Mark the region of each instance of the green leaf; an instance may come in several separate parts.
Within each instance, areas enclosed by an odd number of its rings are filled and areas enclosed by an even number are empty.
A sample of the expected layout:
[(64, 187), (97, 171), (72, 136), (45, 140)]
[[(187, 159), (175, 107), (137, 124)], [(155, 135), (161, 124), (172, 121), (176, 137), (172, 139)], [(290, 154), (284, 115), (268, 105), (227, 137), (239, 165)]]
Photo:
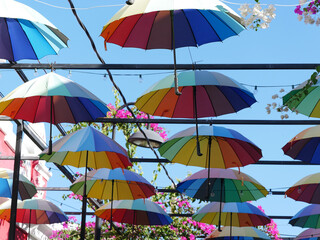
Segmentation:
[(319, 74), (320, 70), (320, 65), (319, 65), (316, 67), (316, 70)]

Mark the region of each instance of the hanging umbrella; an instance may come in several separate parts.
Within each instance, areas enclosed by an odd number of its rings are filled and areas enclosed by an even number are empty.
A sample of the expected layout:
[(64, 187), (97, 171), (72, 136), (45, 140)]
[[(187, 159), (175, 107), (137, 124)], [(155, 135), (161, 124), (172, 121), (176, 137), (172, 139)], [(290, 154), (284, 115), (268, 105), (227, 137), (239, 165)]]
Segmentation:
[[(220, 230), (220, 225), (227, 226), (245, 227), (252, 226), (256, 226), (265, 225), (271, 222), (270, 218), (266, 215), (260, 210), (256, 207), (251, 204), (246, 202), (240, 203), (235, 202), (227, 203), (216, 202), (212, 202), (199, 209), (192, 217), (194, 221), (205, 223), (212, 225), (218, 225)], [(219, 214), (220, 208), (222, 209), (221, 214)]]
[(315, 229), (309, 228), (311, 229), (308, 229), (300, 233), (295, 239), (296, 240), (319, 240), (320, 238), (320, 229)]
[[(126, 223), (136, 225), (166, 225), (170, 224), (173, 220), (169, 216), (160, 206), (153, 202), (147, 199), (137, 199), (135, 200), (123, 200), (113, 201), (113, 211), (112, 213), (113, 217), (112, 221), (122, 223)], [(111, 218), (111, 203), (109, 203), (104, 205), (95, 211), (95, 215), (99, 217), (109, 221)]]
[[(124, 169), (117, 168), (115, 169), (110, 169), (100, 168), (102, 169), (95, 170), (88, 172), (87, 177), (87, 196), (92, 198), (103, 199), (121, 200), (126, 199), (134, 199), (147, 198), (155, 194), (155, 188), (144, 178), (138, 174), (134, 172)], [(82, 195), (83, 191), (85, 176), (83, 176), (78, 179), (70, 186), (70, 190), (76, 194)]]
[(78, 168), (83, 167), (87, 167), (96, 169), (103, 168), (107, 168), (111, 169), (118, 168), (126, 168), (132, 165), (125, 149), (116, 142), (99, 131), (90, 126), (88, 126), (65, 136), (54, 143), (53, 142), (52, 151), (53, 151), (51, 155), (48, 154), (48, 149), (45, 150), (39, 155), (41, 159), (61, 165), (70, 165)]
[(252, 142), (236, 131), (228, 128), (212, 126), (199, 126), (199, 142), (203, 155), (198, 157), (196, 143), (196, 128), (194, 127), (189, 128), (178, 133), (173, 136), (164, 143), (163, 143), (159, 149), (161, 156), (169, 160), (173, 163), (180, 163), (186, 165), (196, 166), (208, 168), (221, 168), (240, 167), (257, 162), (262, 156), (261, 149), (256, 146)]
[(85, 167), (85, 182), (82, 194), (83, 198), (82, 213), (82, 221), (81, 228), (82, 232), (81, 237), (84, 238), (85, 232), (85, 225), (87, 201), (86, 190), (87, 167), (98, 169), (101, 168), (126, 168), (132, 165), (127, 154), (126, 150), (113, 140), (90, 126), (67, 135), (54, 143), (53, 146), (53, 154), (48, 155), (48, 149), (44, 151), (40, 154), (40, 159), (43, 159), (49, 162), (53, 162), (60, 165), (70, 165), (76, 167)]
[[(68, 220), (68, 218), (61, 209), (52, 203), (46, 200), (42, 199), (30, 199), (26, 200), (17, 202), (17, 211), (16, 222), (29, 224), (29, 236), (30, 234), (30, 224), (48, 224), (59, 223), (64, 222)], [(10, 222), (11, 210), (11, 200), (10, 200), (0, 205), (0, 218)]]
[(286, 155), (287, 155), (295, 159), (301, 160), (301, 161), (313, 164), (320, 164), (319, 154), (320, 152), (320, 126), (314, 126), (316, 127), (311, 127), (304, 130), (298, 134), (287, 143), (282, 149)]
[[(0, 168), (0, 197), (11, 198), (12, 196), (13, 173), (13, 171), (9, 169)], [(30, 182), (27, 178), (20, 174), (19, 175), (19, 180), (18, 195), (18, 199), (23, 200), (32, 198), (37, 192), (36, 188), (33, 183)]]
[(0, 100), (0, 115), (6, 115), (13, 119), (19, 119), (28, 121), (33, 123), (38, 122), (50, 122), (50, 131), (49, 154), (50, 154), (51, 147), (52, 124), (56, 124), (65, 122), (70, 123), (76, 123), (86, 121), (90, 122), (99, 117), (104, 117), (109, 110), (103, 102), (90, 92), (78, 84), (69, 79), (52, 72), (24, 83)]
[[(83, 176), (78, 179), (70, 186), (70, 190), (76, 194), (82, 195), (85, 191), (87, 197), (94, 198), (103, 199), (107, 199), (111, 200), (111, 214), (113, 207), (113, 200), (134, 199), (147, 198), (155, 194), (155, 189), (146, 179), (134, 172), (124, 169), (119, 168), (111, 169), (101, 168), (101, 169), (90, 171), (87, 175), (87, 177)], [(111, 215), (111, 224), (113, 219)]]
[(38, 60), (45, 56), (50, 55), (57, 54), (60, 49), (67, 47), (68, 38), (63, 34), (51, 23), (39, 13), (26, 5), (12, 0), (0, 0), (0, 33), (1, 37), (0, 42), (0, 58), (12, 61), (16, 61), (24, 59), (29, 59)]
[(216, 230), (207, 237), (206, 240), (256, 240), (263, 240), (263, 239), (267, 240), (271, 240), (271, 238), (265, 233), (254, 227), (234, 227), (227, 226), (223, 227), (221, 232), (220, 232)]
[[(137, 0), (131, 5), (126, 5), (115, 14), (103, 28), (101, 35), (105, 40), (105, 45), (107, 41), (123, 47), (131, 47), (145, 49), (173, 49), (174, 65), (176, 65), (176, 48), (191, 46), (197, 47), (210, 42), (220, 42), (232, 36), (239, 34), (245, 28), (241, 23), (241, 18), (230, 8), (218, 0), (209, 1), (205, 0), (165, 0), (160, 2), (156, 0)], [(177, 82), (177, 78), (175, 77), (176, 94), (179, 94)], [(173, 68), (176, 76), (176, 67)]]
[[(180, 73), (179, 76), (180, 85), (179, 89), (183, 94), (179, 96), (174, 94), (174, 76), (171, 75), (159, 81), (149, 88), (142, 96), (138, 98), (135, 104), (139, 110), (147, 113), (153, 115), (174, 118), (196, 118), (196, 130), (198, 130), (198, 124), (197, 119), (204, 117), (212, 117), (240, 111), (242, 109), (250, 107), (256, 100), (251, 92), (239, 83), (236, 81), (222, 74), (216, 72), (200, 71), (189, 71)], [(198, 145), (198, 155), (201, 155), (200, 150)]]
[(254, 179), (248, 175), (232, 169), (210, 169), (210, 176), (208, 176), (208, 168), (200, 171), (193, 174), (182, 181), (177, 185), (177, 190), (182, 193), (186, 194), (187, 196), (205, 201), (234, 202), (244, 202), (253, 200), (257, 200), (261, 198), (266, 196), (268, 192), (261, 184)]
[(319, 118), (320, 116), (320, 105), (318, 104), (320, 100), (319, 96), (320, 92), (320, 82), (318, 82), (307, 89), (304, 88), (306, 85), (308, 81), (306, 81), (301, 84), (295, 88), (283, 97), (283, 104), (287, 106), (292, 110), (307, 116)]
[(289, 224), (291, 224), (293, 226), (298, 226), (304, 228), (320, 228), (320, 205), (318, 204), (311, 204), (301, 210), (290, 219)]
[(301, 201), (309, 203), (320, 204), (319, 193), (320, 195), (320, 173), (316, 173), (307, 176), (303, 178), (296, 183), (285, 192), (285, 195), (289, 197), (298, 201)]

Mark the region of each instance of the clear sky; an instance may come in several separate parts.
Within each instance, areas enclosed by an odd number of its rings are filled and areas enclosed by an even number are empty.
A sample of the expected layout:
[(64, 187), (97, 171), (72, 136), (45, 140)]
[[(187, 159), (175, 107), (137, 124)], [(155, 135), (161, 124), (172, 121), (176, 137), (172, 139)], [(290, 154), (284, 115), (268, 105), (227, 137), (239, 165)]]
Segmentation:
[[(298, 21), (293, 7), (282, 7), (278, 6), (276, 12), (276, 18), (270, 25), (269, 29), (256, 31), (246, 30), (239, 35), (226, 40), (222, 43), (212, 43), (196, 48), (183, 48), (177, 50), (177, 63), (190, 63), (194, 61), (202, 64), (227, 63), (319, 63), (319, 27), (305, 24)], [(104, 50), (103, 38), (99, 36), (103, 26), (121, 6), (125, 0), (95, 0), (91, 1), (77, 0), (73, 2), (77, 8), (86, 8), (77, 12), (94, 39), (100, 53), (107, 63), (173, 63), (172, 52), (168, 50), (153, 50), (127, 49), (111, 44), (107, 45), (108, 51)], [(254, 94), (258, 102), (249, 109), (242, 110), (238, 113), (219, 117), (217, 119), (280, 119), (280, 114), (275, 113), (268, 115), (265, 109), (266, 105), (273, 102), (271, 96), (279, 92), (283, 85), (286, 92), (290, 91), (291, 85), (295, 85), (307, 80), (313, 71), (308, 70), (273, 70), (263, 71), (243, 70), (219, 71), (241, 83), (258, 87)], [(46, 0), (19, 0), (42, 13), (46, 17), (62, 32), (69, 37), (69, 49), (62, 49), (58, 56), (51, 56), (41, 59), (41, 63), (99, 63), (84, 33), (76, 21), (70, 10), (64, 9), (69, 7), (67, 0), (52, 1)], [(249, 125), (237, 126), (224, 125), (240, 132), (262, 149), (264, 160), (290, 160), (283, 153), (281, 149), (288, 141), (298, 133), (309, 126), (253, 126)], [(308, 174), (319, 172), (319, 166), (275, 166), (256, 165), (245, 167), (242, 171), (250, 175), (259, 181), (268, 189), (283, 191)], [(153, 83), (172, 73), (168, 71), (124, 71), (112, 71), (115, 79), (129, 102), (134, 101)], [(103, 77), (104, 71), (72, 71), (70, 78), (88, 89), (107, 103), (114, 103), (111, 83)], [(262, 206), (268, 215), (294, 215), (298, 210), (307, 205), (281, 196), (269, 196), (254, 203)], [(7, 70), (2, 70), (0, 81), (2, 81), (1, 93), (6, 94), (22, 83), (18, 76)], [(188, 172), (194, 172), (201, 169), (177, 164), (167, 166), (172, 178), (183, 179)], [(280, 233), (286, 235), (297, 234), (303, 229), (286, 224), (287, 220), (276, 220), (280, 229)], [(53, 177), (49, 182), (49, 186), (62, 187), (68, 186), (68, 182), (62, 179), (59, 172), (52, 167)], [(179, 130), (190, 127), (186, 125), (175, 126), (170, 125), (164, 125), (169, 137)], [(299, 0), (262, 0), (262, 2), (286, 5), (298, 4)], [(145, 178), (151, 179), (150, 173), (157, 166), (152, 164), (143, 164)], [(139, 150), (136, 157), (153, 157), (151, 151)], [(162, 187), (171, 184), (165, 176), (161, 176), (157, 186)], [(69, 201), (60, 207), (66, 211), (75, 211), (68, 206), (73, 204)], [(59, 198), (60, 193), (48, 193), (49, 200)], [(292, 114), (289, 119), (308, 119), (304, 116)], [(238, 13), (239, 4), (227, 4)], [(28, 70), (27, 74), (30, 79), (34, 78), (34, 71)], [(68, 76), (70, 71), (56, 71), (61, 75)], [(123, 140), (119, 134), (117, 141), (123, 145)], [(243, 0), (233, 0), (232, 2), (243, 4)], [(43, 3), (53, 4), (62, 8), (48, 6)], [(134, 76), (122, 76), (129, 73), (138, 75)], [(249, 90), (254, 91), (254, 87), (247, 86)], [(38, 69), (38, 76), (44, 73)], [(248, 0), (247, 3), (254, 3), (254, 0)], [(89, 8), (94, 6), (102, 6), (95, 8)], [(138, 77), (142, 73), (142, 80)], [(156, 73), (151, 75), (143, 74)]]

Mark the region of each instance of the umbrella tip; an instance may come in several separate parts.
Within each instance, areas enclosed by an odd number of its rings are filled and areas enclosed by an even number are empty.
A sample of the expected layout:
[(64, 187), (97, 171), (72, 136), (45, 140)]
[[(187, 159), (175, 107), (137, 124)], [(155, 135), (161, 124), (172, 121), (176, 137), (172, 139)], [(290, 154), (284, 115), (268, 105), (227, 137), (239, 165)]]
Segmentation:
[(127, 0), (126, 3), (128, 5), (133, 5), (134, 4), (134, 0)]

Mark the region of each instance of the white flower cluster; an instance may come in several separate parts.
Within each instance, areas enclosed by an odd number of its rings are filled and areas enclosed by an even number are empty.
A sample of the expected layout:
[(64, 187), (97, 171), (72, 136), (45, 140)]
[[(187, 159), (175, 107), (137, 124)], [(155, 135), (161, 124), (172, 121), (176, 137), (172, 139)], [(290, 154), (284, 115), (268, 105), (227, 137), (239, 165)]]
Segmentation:
[(274, 5), (270, 5), (266, 8), (264, 9), (263, 10), (259, 2), (256, 4), (251, 8), (249, 4), (245, 3), (247, 4), (242, 4), (239, 9), (240, 13), (243, 18), (243, 20), (242, 24), (247, 27), (257, 30), (259, 28), (265, 29), (269, 27), (269, 25), (271, 22), (276, 16), (275, 12), (276, 8), (275, 9)]
[(301, 10), (301, 6), (302, 6), (308, 2), (307, 0), (299, 0), (299, 3), (300, 7), (297, 7), (296, 11), (295, 11), (298, 15), (298, 20), (301, 21), (304, 19), (304, 23), (307, 24), (316, 24), (318, 27), (320, 24), (320, 18), (318, 15), (318, 11), (316, 7), (314, 6), (309, 7), (309, 11), (303, 11)]

